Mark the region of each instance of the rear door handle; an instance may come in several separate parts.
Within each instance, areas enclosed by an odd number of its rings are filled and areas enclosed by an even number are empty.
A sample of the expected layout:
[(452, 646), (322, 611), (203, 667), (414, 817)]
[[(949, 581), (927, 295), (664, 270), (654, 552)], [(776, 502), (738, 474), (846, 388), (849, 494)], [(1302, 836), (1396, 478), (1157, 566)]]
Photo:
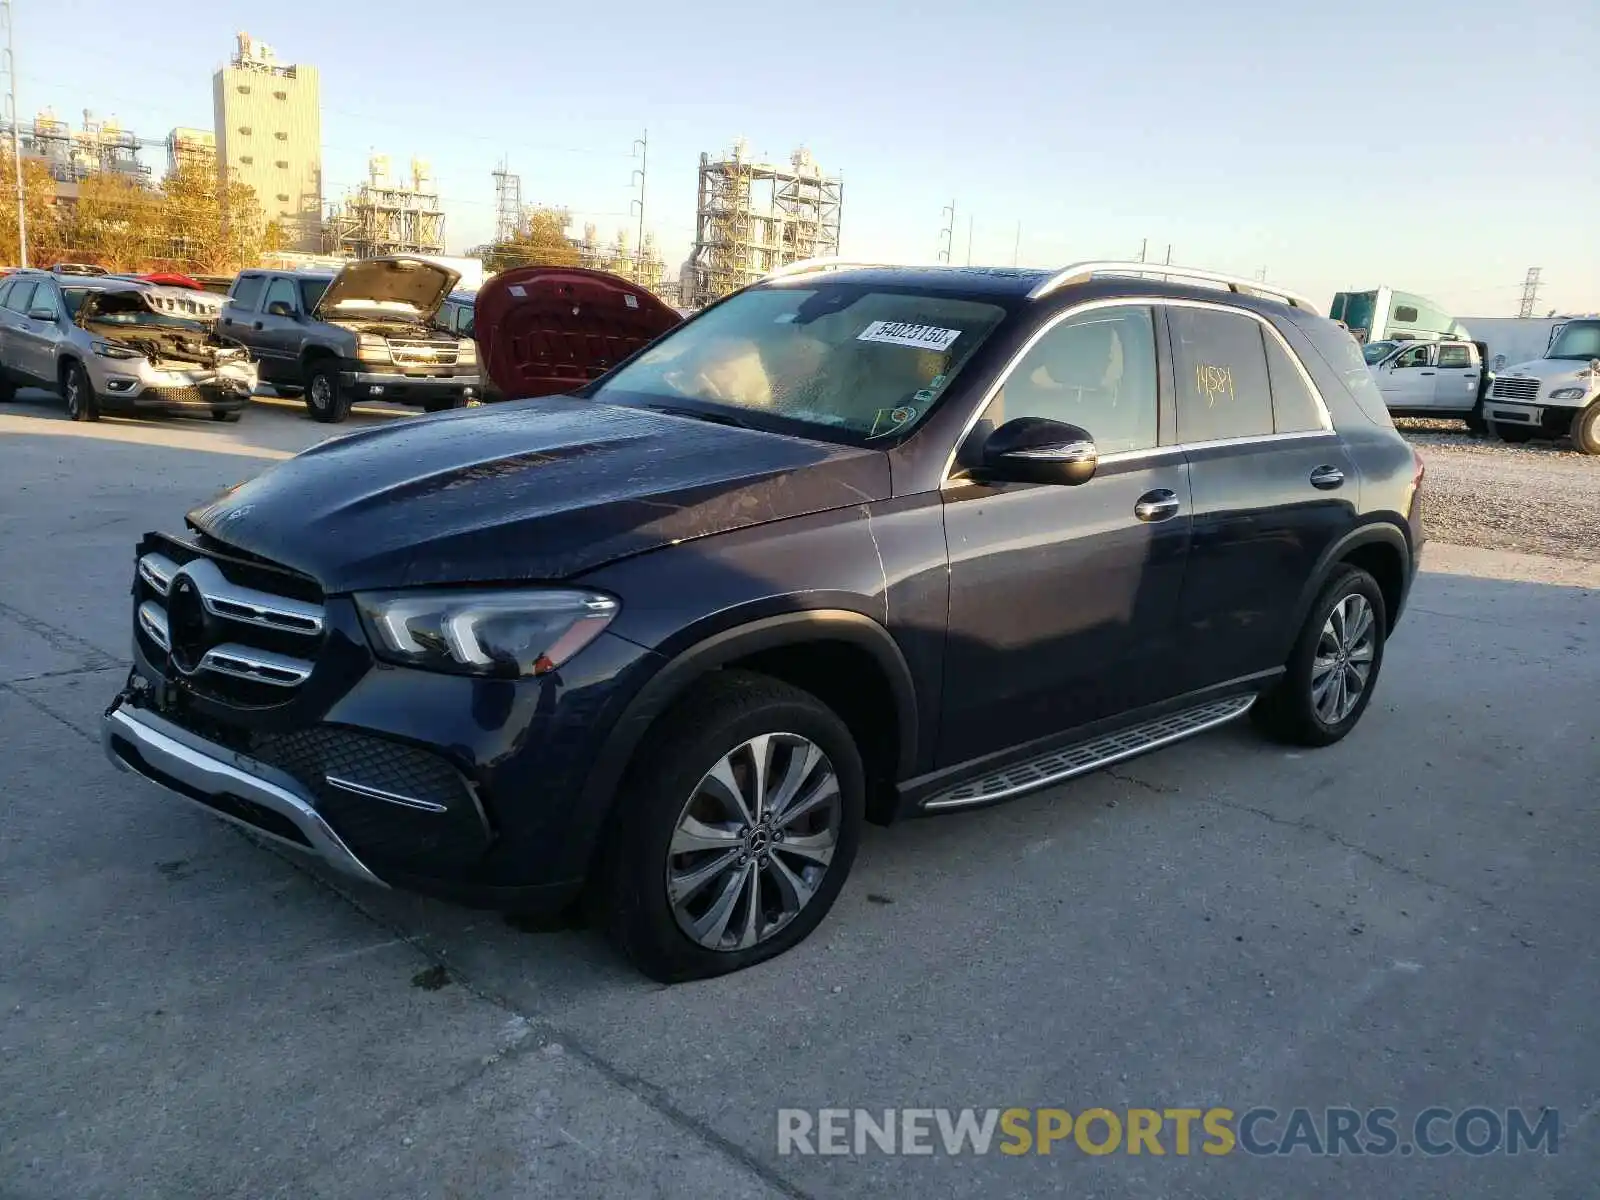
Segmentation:
[(1310, 474), (1310, 481), (1314, 487), (1324, 490), (1329, 490), (1339, 487), (1345, 479), (1344, 473), (1337, 467), (1325, 465), (1317, 468)]
[(1180, 508), (1180, 502), (1173, 491), (1166, 489), (1158, 489), (1142, 495), (1136, 503), (1134, 511), (1137, 518), (1146, 522), (1157, 522), (1169, 519), (1177, 514)]

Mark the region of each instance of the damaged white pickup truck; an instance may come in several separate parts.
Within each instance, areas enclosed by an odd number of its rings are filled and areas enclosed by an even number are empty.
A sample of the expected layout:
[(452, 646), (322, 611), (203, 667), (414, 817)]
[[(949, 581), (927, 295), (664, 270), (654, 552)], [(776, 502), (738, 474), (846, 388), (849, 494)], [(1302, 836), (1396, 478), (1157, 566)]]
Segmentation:
[(60, 394), (73, 421), (94, 421), (104, 412), (208, 413), (218, 421), (238, 420), (257, 386), (258, 368), (249, 350), (217, 334), (218, 298), (202, 292), (105, 277), (56, 275), (45, 271), (21, 270), (0, 281), (0, 399), (10, 399), (18, 387), (44, 387)]

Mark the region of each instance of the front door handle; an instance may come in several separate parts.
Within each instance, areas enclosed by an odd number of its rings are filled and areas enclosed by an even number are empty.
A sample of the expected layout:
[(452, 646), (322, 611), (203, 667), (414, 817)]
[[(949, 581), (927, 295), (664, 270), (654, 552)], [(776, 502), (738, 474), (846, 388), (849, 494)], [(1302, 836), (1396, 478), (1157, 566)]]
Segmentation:
[(1425, 376), (1432, 376), (1436, 373), (1431, 370), (1424, 370), (1419, 372), (1420, 375)]
[(258, 331), (263, 329), (263, 323), (259, 321), (253, 323), (253, 329)]
[(1324, 490), (1329, 490), (1339, 487), (1345, 479), (1344, 473), (1337, 467), (1325, 465), (1319, 467), (1313, 471), (1310, 477), (1310, 481), (1314, 487)]
[(1172, 490), (1158, 489), (1142, 495), (1136, 503), (1134, 511), (1137, 518), (1146, 522), (1157, 522), (1166, 520), (1176, 515), (1180, 508), (1180, 502)]

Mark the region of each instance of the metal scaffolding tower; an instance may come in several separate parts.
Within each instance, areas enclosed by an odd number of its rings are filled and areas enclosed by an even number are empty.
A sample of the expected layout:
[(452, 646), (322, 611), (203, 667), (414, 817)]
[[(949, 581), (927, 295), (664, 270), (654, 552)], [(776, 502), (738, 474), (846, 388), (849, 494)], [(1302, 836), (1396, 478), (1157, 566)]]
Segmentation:
[(369, 161), (369, 177), (331, 218), (334, 252), (364, 258), (395, 254), (443, 254), (445, 246), (444, 217), (438, 193), (431, 180), (427, 162), (413, 158), (411, 180), (390, 180), (386, 156), (377, 156)]
[(515, 241), (525, 228), (525, 212), (522, 201), (520, 176), (509, 171), (507, 163), (503, 160), (501, 165), (493, 174), (496, 192), (496, 220), (495, 243), (502, 244)]
[(1519, 318), (1528, 318), (1533, 316), (1536, 309), (1540, 278), (1542, 269), (1538, 267), (1532, 267), (1528, 270), (1524, 283), (1523, 292), (1518, 313)]
[(842, 179), (825, 177), (808, 151), (801, 147), (791, 157), (789, 168), (749, 160), (747, 144), (741, 139), (729, 158), (713, 162), (708, 154), (701, 154), (698, 185), (696, 239), (683, 279), (683, 301), (690, 307), (701, 307), (783, 265), (806, 258), (838, 254), (842, 211)]

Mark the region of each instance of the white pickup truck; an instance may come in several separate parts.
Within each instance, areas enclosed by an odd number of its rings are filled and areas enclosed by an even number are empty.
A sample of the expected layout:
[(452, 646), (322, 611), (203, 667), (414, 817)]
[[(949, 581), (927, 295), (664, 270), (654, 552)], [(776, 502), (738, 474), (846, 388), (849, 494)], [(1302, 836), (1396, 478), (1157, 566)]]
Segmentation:
[(1600, 318), (1570, 319), (1555, 329), (1543, 358), (1513, 364), (1497, 374), (1482, 409), (1490, 428), (1504, 441), (1521, 442), (1536, 436), (1555, 438), (1570, 434), (1574, 447), (1584, 454), (1600, 455)]
[(1483, 406), (1487, 383), (1482, 346), (1472, 341), (1447, 338), (1438, 340), (1399, 341), (1368, 366), (1392, 416), (1455, 418), (1464, 420), (1474, 432), (1484, 432)]

